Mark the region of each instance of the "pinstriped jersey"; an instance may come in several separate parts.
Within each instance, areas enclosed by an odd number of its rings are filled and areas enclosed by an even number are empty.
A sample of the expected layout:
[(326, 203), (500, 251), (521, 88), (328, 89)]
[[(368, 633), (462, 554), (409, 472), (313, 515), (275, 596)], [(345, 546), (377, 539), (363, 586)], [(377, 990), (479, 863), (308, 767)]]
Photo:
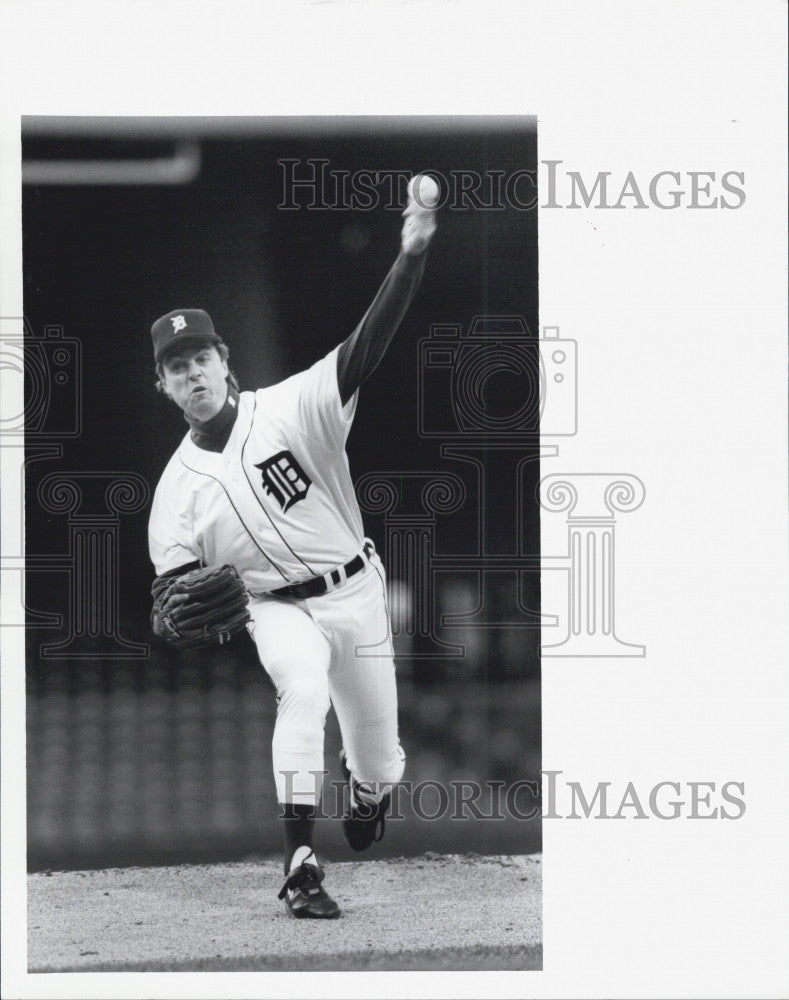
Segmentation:
[(199, 559), (206, 565), (233, 564), (252, 595), (317, 576), (353, 558), (363, 546), (363, 523), (354, 492), (345, 446), (356, 406), (356, 393), (342, 406), (337, 379), (337, 347), (316, 364), (274, 386), (239, 394), (237, 419), (222, 453), (199, 449), (188, 433), (170, 460), (156, 488), (149, 523), (149, 548), (157, 576)]

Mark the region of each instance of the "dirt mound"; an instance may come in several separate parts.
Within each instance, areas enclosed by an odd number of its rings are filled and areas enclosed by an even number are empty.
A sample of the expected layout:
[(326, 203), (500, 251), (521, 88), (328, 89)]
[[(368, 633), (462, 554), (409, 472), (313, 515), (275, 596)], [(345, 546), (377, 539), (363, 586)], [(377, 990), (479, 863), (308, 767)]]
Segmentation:
[(542, 911), (541, 856), (429, 855), (421, 857), (327, 865), (326, 887), (344, 911), (339, 921), (295, 921), (276, 897), (283, 880), (281, 865), (272, 861), (204, 866), (115, 869), (30, 875), (28, 883), (28, 949), (29, 971), (181, 971), (453, 969), (541, 969)]

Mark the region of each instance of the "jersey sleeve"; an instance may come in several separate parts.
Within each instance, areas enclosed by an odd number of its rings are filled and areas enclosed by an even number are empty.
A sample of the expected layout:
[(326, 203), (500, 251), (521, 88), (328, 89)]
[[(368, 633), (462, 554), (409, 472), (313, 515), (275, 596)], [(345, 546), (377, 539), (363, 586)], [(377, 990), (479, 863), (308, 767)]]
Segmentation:
[(200, 553), (194, 545), (188, 526), (181, 521), (168, 505), (166, 492), (167, 488), (166, 475), (160, 481), (155, 492), (148, 526), (149, 554), (157, 575), (165, 574), (200, 559)]
[(354, 392), (344, 405), (341, 399), (337, 374), (337, 364), (338, 346), (302, 374), (299, 381), (298, 416), (300, 427), (308, 437), (335, 446), (344, 447), (355, 413), (358, 393)]
[(427, 254), (423, 253), (417, 257), (407, 255), (401, 251), (364, 316), (354, 331), (340, 346), (338, 356), (338, 382), (341, 400), (346, 401), (375, 369), (382, 359), (412, 300), (421, 281)]

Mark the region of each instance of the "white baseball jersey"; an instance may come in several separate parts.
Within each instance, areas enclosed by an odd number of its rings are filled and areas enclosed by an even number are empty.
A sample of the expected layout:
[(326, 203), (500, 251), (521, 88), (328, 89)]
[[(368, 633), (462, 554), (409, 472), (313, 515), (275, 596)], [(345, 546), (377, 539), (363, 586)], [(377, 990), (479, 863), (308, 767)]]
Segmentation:
[(364, 540), (362, 522), (351, 479), (345, 444), (355, 411), (356, 392), (343, 407), (337, 381), (337, 347), (314, 365), (274, 386), (240, 394), (238, 416), (222, 453), (199, 448), (187, 434), (165, 469), (156, 489), (149, 524), (150, 554), (158, 576), (200, 559), (205, 565), (233, 564), (252, 595), (310, 579), (352, 559), (362, 548)]

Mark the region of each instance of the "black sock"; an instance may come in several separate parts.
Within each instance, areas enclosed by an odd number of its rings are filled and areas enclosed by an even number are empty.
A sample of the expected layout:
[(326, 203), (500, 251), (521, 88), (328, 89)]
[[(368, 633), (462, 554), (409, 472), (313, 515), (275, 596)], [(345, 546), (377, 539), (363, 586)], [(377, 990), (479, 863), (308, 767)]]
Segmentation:
[(309, 805), (285, 803), (283, 807), (283, 826), (285, 842), (285, 873), (288, 873), (292, 856), (298, 847), (304, 845), (313, 847), (313, 833), (316, 811), (314, 805)]

